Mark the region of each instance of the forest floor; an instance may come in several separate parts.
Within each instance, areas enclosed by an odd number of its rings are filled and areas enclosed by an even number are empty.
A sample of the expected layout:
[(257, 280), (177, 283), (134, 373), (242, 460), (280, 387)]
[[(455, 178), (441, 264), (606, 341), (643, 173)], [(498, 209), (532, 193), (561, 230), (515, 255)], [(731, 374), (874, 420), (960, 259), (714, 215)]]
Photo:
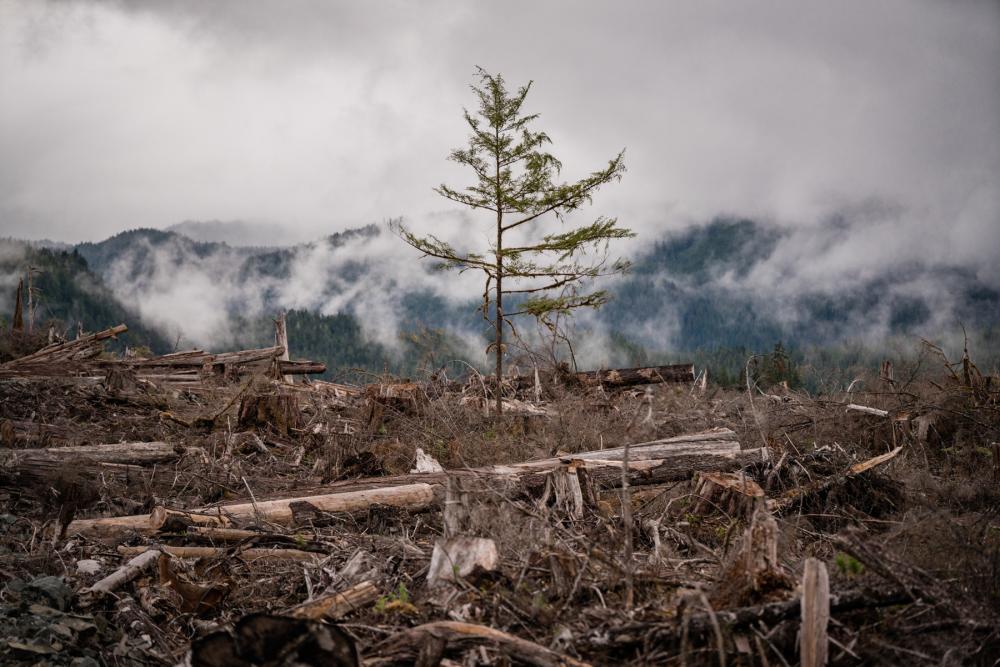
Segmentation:
[[(523, 402), (500, 420), (488, 413), (472, 382), (461, 392), (412, 383), (402, 399), (375, 391), (284, 384), (261, 377), (225, 384), (175, 388), (150, 382), (21, 377), (0, 380), (0, 586), (0, 663), (49, 665), (398, 664), (583, 664), (790, 665), (819, 659), (801, 654), (816, 621), (803, 608), (805, 569), (828, 580), (829, 621), (819, 623), (829, 664), (996, 664), (1000, 657), (1000, 412), (1000, 382), (956, 367), (926, 364), (907, 381), (879, 381), (877, 374), (836, 395), (813, 396), (780, 388), (743, 390), (667, 385), (618, 390), (548, 387), (541, 401)], [(454, 487), (451, 474), (425, 473), (435, 500), (407, 506), (378, 503), (342, 511), (301, 511), (279, 520), (265, 513), (266, 501), (421, 483), (413, 474), (418, 448), (452, 472), (554, 457), (574, 476), (573, 455), (711, 430), (730, 429), (743, 450), (759, 452), (736, 472), (762, 494), (714, 488), (698, 472), (667, 482), (583, 485), (582, 506), (549, 479), (542, 494), (490, 485)], [(152, 464), (96, 463), (84, 456), (35, 465), (17, 452), (123, 442), (165, 442), (176, 447), (172, 460)], [(201, 511), (158, 527), (95, 533), (74, 529), (90, 518), (148, 515), (156, 508)], [(470, 571), (431, 562), (436, 549), (465, 538), (463, 557), (487, 544), (489, 553)], [(112, 587), (95, 586), (144, 550), (156, 553)], [(254, 514), (226, 517), (225, 507), (249, 502)], [(855, 403), (886, 414), (847, 409)], [(302, 604), (329, 601), (319, 612)]]

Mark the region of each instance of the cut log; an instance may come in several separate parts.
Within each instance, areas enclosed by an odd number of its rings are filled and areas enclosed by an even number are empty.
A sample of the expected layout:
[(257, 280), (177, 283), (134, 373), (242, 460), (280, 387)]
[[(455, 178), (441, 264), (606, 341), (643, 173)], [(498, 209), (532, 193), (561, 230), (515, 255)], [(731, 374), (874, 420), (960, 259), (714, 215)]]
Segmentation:
[(820, 561), (814, 558), (808, 558), (805, 560), (802, 586), (800, 649), (801, 667), (823, 667), (827, 664), (828, 644), (827, 628), (830, 618), (830, 601), (829, 580), (826, 566)]
[(460, 655), (471, 648), (482, 645), (495, 646), (503, 653), (518, 662), (539, 667), (589, 667), (588, 664), (535, 643), (487, 626), (453, 621), (437, 621), (412, 628), (393, 634), (372, 648), (366, 655), (366, 665), (412, 664), (427, 643), (434, 641), (442, 643), (441, 652), (453, 655)]
[[(678, 364), (674, 365), (616, 369), (607, 369), (579, 372), (558, 371), (553, 375), (553, 380), (564, 384), (588, 387), (601, 386), (608, 388), (616, 388), (659, 383), (694, 383), (695, 377), (693, 364)], [(536, 386), (536, 375), (532, 374), (514, 377), (509, 381), (519, 390), (533, 390)]]
[(376, 601), (379, 596), (378, 590), (372, 581), (366, 580), (348, 588), (343, 591), (328, 593), (293, 607), (286, 612), (288, 616), (316, 620), (327, 619), (336, 620), (355, 610), (367, 607)]
[[(569, 376), (585, 386), (625, 387), (638, 385), (664, 383), (692, 383), (695, 377), (693, 364), (678, 364), (678, 365), (602, 370), (574, 373)], [(532, 386), (534, 382), (533, 375), (531, 381)]]
[[(443, 487), (449, 475), (459, 477), (472, 488), (479, 482), (489, 483), (499, 481), (531, 497), (538, 497), (543, 492), (548, 475), (565, 463), (578, 460), (577, 472), (586, 468), (589, 483), (606, 489), (621, 486), (621, 461), (601, 457), (620, 457), (619, 448), (574, 454), (570, 457), (547, 459), (505, 466), (491, 466), (486, 468), (344, 481), (326, 487), (327, 493), (310, 496), (271, 500), (257, 503), (262, 520), (285, 525), (295, 524), (291, 504), (305, 504), (317, 512), (353, 512), (367, 509), (374, 503), (418, 511), (439, 505), (444, 495)], [(629, 456), (640, 460), (631, 460), (628, 465), (630, 485), (645, 485), (688, 479), (698, 470), (731, 470), (761, 458), (760, 450), (740, 451), (735, 434), (727, 429), (706, 432), (634, 445)], [(159, 530), (162, 510), (155, 510), (152, 524), (148, 515), (74, 521), (69, 527), (69, 532), (106, 537), (138, 529), (141, 533)], [(205, 515), (205, 521), (194, 520), (194, 524), (226, 526), (230, 520), (252, 520), (256, 517), (253, 503), (240, 503), (213, 509), (194, 510), (194, 516)]]
[(182, 546), (119, 546), (117, 550), (119, 554), (126, 556), (142, 555), (151, 552), (158, 553), (162, 552), (177, 558), (205, 558), (236, 557), (246, 560), (279, 560), (310, 561), (324, 558), (326, 554), (290, 549), (251, 548), (239, 550), (234, 550), (212, 547)]
[[(435, 501), (434, 487), (425, 483), (406, 485), (349, 492), (229, 505), (214, 509), (203, 509), (187, 516), (198, 517), (210, 517), (205, 524), (210, 525), (209, 521), (223, 523), (232, 520), (252, 521), (257, 518), (272, 523), (290, 525), (293, 521), (292, 503), (307, 503), (322, 512), (349, 512), (367, 509), (374, 504), (381, 504), (418, 509), (427, 507)], [(169, 516), (169, 511), (155, 509), (152, 514), (73, 521), (68, 527), (67, 535), (79, 534), (89, 536), (102, 537), (119, 535), (132, 530), (145, 534), (156, 532), (163, 524), (164, 517)]]
[(97, 582), (84, 592), (93, 595), (101, 595), (111, 592), (140, 575), (145, 569), (151, 569), (159, 557), (161, 552), (156, 549), (150, 549), (134, 557), (113, 573)]
[(0, 449), (0, 467), (29, 467), (36, 466), (45, 467), (58, 463), (81, 459), (96, 463), (146, 465), (174, 460), (186, 451), (205, 454), (200, 448), (184, 448), (170, 443), (162, 442), (133, 442), (111, 444), (74, 446), (39, 449)]
[(851, 411), (860, 412), (880, 417), (886, 417), (890, 414), (887, 411), (871, 407), (854, 404), (850, 404), (846, 406), (846, 410)]

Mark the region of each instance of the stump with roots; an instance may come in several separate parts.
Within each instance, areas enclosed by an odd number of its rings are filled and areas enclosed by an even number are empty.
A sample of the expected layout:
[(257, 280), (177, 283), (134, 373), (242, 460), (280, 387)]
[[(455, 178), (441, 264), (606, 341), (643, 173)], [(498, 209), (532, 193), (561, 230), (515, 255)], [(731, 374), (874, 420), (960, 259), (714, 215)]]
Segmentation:
[(249, 394), (241, 400), (238, 417), (238, 423), (241, 428), (271, 429), (280, 435), (288, 435), (291, 430), (302, 427), (302, 416), (299, 408), (297, 395), (291, 394), (282, 394), (269, 393), (265, 394)]

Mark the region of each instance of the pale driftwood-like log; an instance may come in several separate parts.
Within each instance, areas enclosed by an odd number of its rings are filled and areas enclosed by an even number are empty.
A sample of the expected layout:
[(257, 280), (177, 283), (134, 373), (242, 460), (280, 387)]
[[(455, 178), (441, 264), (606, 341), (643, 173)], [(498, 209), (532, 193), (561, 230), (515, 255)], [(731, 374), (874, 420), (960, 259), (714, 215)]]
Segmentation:
[[(211, 509), (197, 510), (187, 516), (194, 517), (205, 517), (204, 522), (196, 518), (194, 522), (209, 525), (223, 525), (232, 520), (253, 520), (257, 518), (267, 522), (285, 525), (293, 524), (294, 517), (291, 507), (291, 503), (307, 503), (321, 512), (352, 512), (366, 509), (375, 504), (380, 504), (413, 509), (424, 509), (435, 501), (434, 487), (425, 483), (418, 483), (348, 492), (229, 505)], [(162, 525), (169, 511), (155, 511), (151, 514), (72, 521), (67, 530), (67, 535), (77, 534), (98, 537), (116, 536), (132, 530), (145, 534), (156, 532)]]
[(433, 586), (445, 582), (453, 582), (470, 574), (478, 568), (488, 572), (496, 569), (500, 561), (496, 545), (492, 539), (466, 536), (457, 536), (435, 543), (427, 576), (428, 585)]
[(822, 562), (814, 558), (805, 559), (802, 585), (801, 602), (800, 663), (802, 667), (823, 667), (827, 664), (828, 646), (827, 630), (830, 617), (830, 602), (829, 579), (826, 567)]
[(355, 610), (364, 608), (375, 602), (380, 595), (373, 581), (367, 580), (361, 582), (342, 591), (328, 593), (290, 608), (285, 614), (294, 617), (315, 620), (327, 619), (336, 620)]
[[(535, 643), (487, 626), (454, 621), (437, 621), (414, 627), (390, 636), (375, 646), (367, 653), (365, 664), (373, 666), (395, 664), (405, 661), (413, 662), (428, 643), (436, 644), (439, 653), (458, 655), (481, 644), (495, 646), (503, 653), (521, 663), (538, 667), (589, 667), (589, 663), (583, 662)], [(428, 664), (439, 664), (442, 656), (436, 654)]]
[(118, 553), (124, 556), (143, 555), (151, 552), (158, 553), (162, 552), (177, 558), (205, 558), (236, 557), (246, 560), (278, 560), (309, 561), (323, 558), (326, 554), (290, 549), (250, 548), (232, 551), (228, 549), (212, 547), (184, 546), (121, 546), (117, 548)]
[[(0, 467), (10, 467), (52, 464), (81, 459), (96, 463), (139, 465), (149, 465), (177, 459), (185, 450), (181, 447), (165, 442), (133, 442), (111, 444), (74, 446), (37, 449), (0, 449)], [(188, 451), (203, 452), (199, 449), (189, 449)]]
[[(504, 479), (532, 495), (543, 492), (547, 474), (569, 461), (581, 460), (578, 469), (586, 469), (589, 480), (596, 486), (613, 488), (621, 485), (620, 447), (505, 466), (494, 466), (468, 471), (456, 471), (356, 480), (331, 485), (327, 494), (267, 501), (256, 503), (244, 503), (193, 511), (193, 524), (227, 526), (231, 520), (253, 520), (258, 509), (262, 520), (288, 525), (295, 521), (290, 503), (308, 503), (320, 512), (348, 512), (364, 510), (375, 503), (416, 510), (438, 505), (443, 494), (443, 486), (448, 475), (460, 476), (471, 481)], [(630, 484), (638, 486), (687, 479), (700, 470), (731, 470), (760, 457), (759, 451), (741, 452), (733, 431), (715, 430), (702, 433), (661, 440), (632, 446), (628, 467)], [(136, 517), (118, 517), (73, 521), (67, 533), (104, 537), (120, 535), (131, 530), (148, 533), (157, 531), (163, 523), (150, 522), (150, 514)], [(209, 517), (202, 521), (196, 515)]]
[(144, 570), (151, 569), (159, 557), (161, 552), (156, 549), (151, 549), (135, 556), (111, 574), (92, 585), (84, 592), (93, 595), (100, 595), (112, 592), (126, 583), (139, 576)]
[(887, 411), (871, 407), (854, 404), (850, 404), (846, 406), (846, 410), (851, 411), (860, 412), (880, 417), (886, 417), (890, 414)]

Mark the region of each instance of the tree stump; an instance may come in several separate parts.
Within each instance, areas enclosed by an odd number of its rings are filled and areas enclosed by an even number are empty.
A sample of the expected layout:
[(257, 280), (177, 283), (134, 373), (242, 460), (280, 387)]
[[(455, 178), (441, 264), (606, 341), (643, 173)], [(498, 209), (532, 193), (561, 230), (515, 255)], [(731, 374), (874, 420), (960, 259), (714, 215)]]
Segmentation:
[(759, 499), (763, 499), (765, 494), (762, 488), (753, 480), (741, 473), (700, 472), (696, 494), (699, 498), (694, 510), (694, 514), (703, 514), (718, 509), (732, 517), (747, 517), (751, 515)]
[(271, 429), (281, 435), (288, 435), (291, 430), (302, 427), (302, 416), (299, 408), (297, 395), (292, 394), (251, 394), (243, 398), (240, 404), (238, 419), (239, 426), (243, 428)]
[(736, 606), (744, 606), (786, 597), (794, 583), (782, 566), (778, 557), (779, 528), (774, 518), (763, 506), (758, 506), (737, 550), (719, 577), (719, 585), (713, 593), (711, 601), (714, 608), (728, 608)]

